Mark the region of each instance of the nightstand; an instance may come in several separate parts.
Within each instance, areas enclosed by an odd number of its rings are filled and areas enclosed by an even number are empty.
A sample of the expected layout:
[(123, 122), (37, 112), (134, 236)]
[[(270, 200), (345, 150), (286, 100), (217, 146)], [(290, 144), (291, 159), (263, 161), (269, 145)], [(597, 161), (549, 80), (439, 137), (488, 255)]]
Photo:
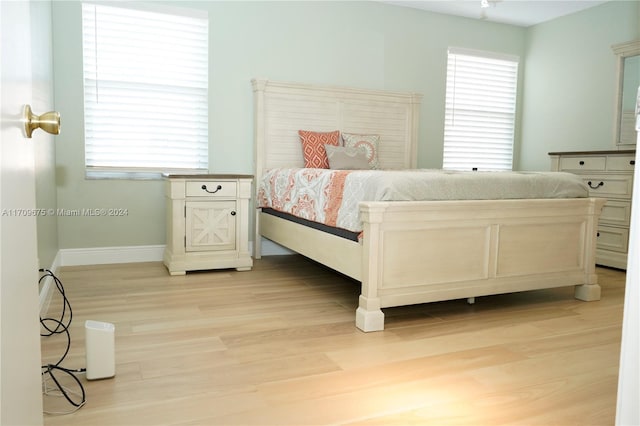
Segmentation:
[(164, 175), (166, 184), (165, 191), (167, 222), (166, 246), (163, 261), (171, 275), (184, 275), (186, 271), (233, 268), (239, 271), (246, 271), (252, 269), (253, 263), (249, 250), (249, 201), (251, 197), (253, 176), (249, 175), (169, 175)]

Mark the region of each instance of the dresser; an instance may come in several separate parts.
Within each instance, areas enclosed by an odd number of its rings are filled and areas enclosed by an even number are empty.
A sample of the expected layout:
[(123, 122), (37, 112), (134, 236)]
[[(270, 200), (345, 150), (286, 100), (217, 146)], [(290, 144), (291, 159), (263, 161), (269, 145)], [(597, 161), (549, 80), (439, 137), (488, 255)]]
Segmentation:
[(626, 269), (627, 261), (633, 178), (635, 163), (635, 150), (623, 151), (550, 152), (551, 170), (570, 172), (579, 175), (588, 186), (590, 196), (606, 198), (607, 202), (603, 208), (599, 221), (597, 241), (596, 264), (622, 269)]
[(164, 175), (167, 223), (166, 224), (166, 245), (163, 261), (171, 275), (184, 275), (186, 271), (231, 268), (241, 271), (250, 270), (254, 263), (249, 251), (249, 202), (251, 198), (253, 177), (249, 175), (170, 175)]

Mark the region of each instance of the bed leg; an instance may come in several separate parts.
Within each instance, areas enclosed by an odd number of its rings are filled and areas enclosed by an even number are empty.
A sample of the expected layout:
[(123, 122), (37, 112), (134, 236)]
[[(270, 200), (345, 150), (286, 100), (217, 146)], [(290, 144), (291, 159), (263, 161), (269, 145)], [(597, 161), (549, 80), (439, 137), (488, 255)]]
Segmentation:
[(467, 303), (471, 305), (475, 304), (475, 297), (471, 297), (467, 298)]
[(601, 287), (597, 284), (582, 284), (584, 285), (579, 285), (575, 287), (575, 291), (574, 296), (577, 299), (584, 301), (595, 301), (600, 300), (601, 296)]
[(359, 298), (359, 306), (356, 311), (356, 326), (360, 329), (365, 332), (380, 331), (384, 330), (384, 313), (381, 311), (380, 306), (379, 299), (367, 299), (361, 295)]
[(594, 270), (592, 273), (585, 273), (585, 279), (584, 284), (575, 286), (574, 298), (584, 301), (593, 301), (600, 300), (601, 296), (601, 288), (598, 284), (598, 277)]

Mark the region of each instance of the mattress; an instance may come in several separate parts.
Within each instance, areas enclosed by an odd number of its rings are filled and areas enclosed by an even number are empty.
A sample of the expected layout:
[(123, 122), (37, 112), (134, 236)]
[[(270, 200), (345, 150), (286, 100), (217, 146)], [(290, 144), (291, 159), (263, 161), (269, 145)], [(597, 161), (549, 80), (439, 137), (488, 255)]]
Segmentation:
[(314, 222), (358, 233), (363, 229), (359, 217), (358, 204), (363, 201), (422, 201), (561, 198), (588, 198), (588, 189), (580, 177), (571, 173), (559, 172), (466, 172), (429, 169), (407, 170), (340, 170), (294, 168), (290, 169), (270, 169), (259, 181), (257, 203), (259, 208), (268, 208)]

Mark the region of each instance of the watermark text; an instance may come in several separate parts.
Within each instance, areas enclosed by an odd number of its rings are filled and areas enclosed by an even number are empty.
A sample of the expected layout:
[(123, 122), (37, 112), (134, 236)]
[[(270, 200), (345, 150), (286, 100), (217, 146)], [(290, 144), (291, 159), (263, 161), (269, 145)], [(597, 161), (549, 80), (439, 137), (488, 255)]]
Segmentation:
[(56, 209), (50, 208), (46, 209), (10, 208), (4, 208), (0, 213), (2, 217), (42, 217), (46, 216), (69, 217), (119, 217), (128, 216), (129, 212), (127, 208), (90, 208), (70, 209), (60, 208)]

